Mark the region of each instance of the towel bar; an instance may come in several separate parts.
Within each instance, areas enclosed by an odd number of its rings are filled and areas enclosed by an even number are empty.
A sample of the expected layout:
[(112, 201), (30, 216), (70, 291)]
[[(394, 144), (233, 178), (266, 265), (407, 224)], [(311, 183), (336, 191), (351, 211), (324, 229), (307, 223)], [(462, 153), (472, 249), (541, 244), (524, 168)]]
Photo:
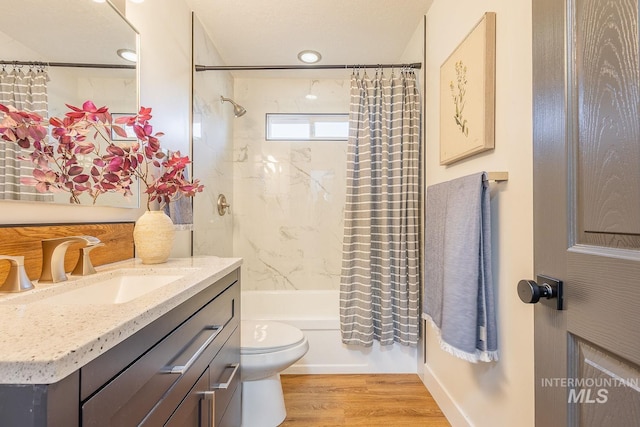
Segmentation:
[(487, 172), (487, 177), (485, 181), (493, 181), (497, 182), (508, 181), (508, 172)]

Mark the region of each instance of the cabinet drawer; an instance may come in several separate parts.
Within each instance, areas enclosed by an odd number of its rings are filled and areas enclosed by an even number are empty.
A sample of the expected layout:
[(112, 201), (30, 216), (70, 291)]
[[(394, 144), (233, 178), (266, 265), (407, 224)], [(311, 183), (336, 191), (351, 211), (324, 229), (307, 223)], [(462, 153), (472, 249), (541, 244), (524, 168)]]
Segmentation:
[[(230, 405), (234, 397), (239, 397), (240, 381), (239, 354), (237, 348), (239, 344), (240, 328), (236, 328), (236, 330), (225, 344), (223, 348), (211, 363), (209, 367), (184, 399), (165, 425), (173, 427), (199, 426), (204, 427), (222, 425), (223, 418), (230, 420), (234, 419), (233, 411), (237, 412), (235, 418), (238, 424), (226, 424), (238, 427), (240, 412), (237, 405)], [(216, 422), (211, 424), (212, 419)]]
[(220, 353), (210, 365), (210, 379), (209, 390), (215, 391), (215, 426), (219, 425), (235, 392), (239, 387), (241, 375), (240, 366), (240, 354), (239, 350), (240, 344), (240, 327), (238, 327), (231, 336)]
[[(108, 351), (81, 368), (80, 399), (84, 401), (93, 395), (159, 342), (207, 304), (226, 290), (240, 279), (239, 269), (230, 273), (196, 295), (167, 313)], [(236, 310), (239, 310), (239, 296), (236, 300)]]
[(202, 375), (188, 394), (180, 404), (174, 413), (164, 426), (169, 427), (206, 427), (211, 425), (210, 417), (211, 417), (210, 407), (209, 406), (211, 401), (203, 396), (208, 391), (209, 381), (209, 373), (207, 369)]
[(196, 313), (171, 333), (84, 403), (82, 407), (82, 418), (83, 426), (100, 426), (104, 425), (119, 426), (144, 424), (153, 426), (160, 425), (167, 419), (184, 398), (222, 346), (237, 327), (239, 312), (236, 308), (239, 301), (239, 292), (237, 283)]
[(228, 406), (225, 413), (223, 414), (222, 419), (216, 422), (215, 427), (241, 427), (242, 415), (241, 398), (242, 388), (241, 383), (236, 389), (231, 398)]

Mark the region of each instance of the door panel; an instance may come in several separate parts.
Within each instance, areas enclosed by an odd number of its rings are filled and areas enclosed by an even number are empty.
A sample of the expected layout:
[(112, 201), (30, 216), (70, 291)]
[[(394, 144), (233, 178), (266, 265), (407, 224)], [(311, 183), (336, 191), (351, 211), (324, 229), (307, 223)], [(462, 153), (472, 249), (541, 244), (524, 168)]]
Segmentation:
[(639, 103), (638, 32), (637, 23), (638, 13), (637, 0), (620, 0), (608, 2), (597, 0), (576, 0), (575, 5), (575, 25), (574, 29), (576, 64), (575, 68), (577, 131), (576, 169), (578, 174), (577, 185), (578, 243), (631, 248), (638, 248), (640, 241), (640, 193), (637, 186), (640, 172), (640, 153), (638, 142), (640, 138)]
[(638, 0), (533, 0), (534, 251), (535, 274), (558, 278), (564, 282), (565, 310), (560, 312), (539, 303), (535, 308), (536, 426), (627, 426), (640, 424), (640, 234), (640, 81), (638, 42)]
[[(632, 426), (637, 425), (640, 418), (640, 385), (627, 379), (640, 377), (640, 371), (637, 366), (630, 365), (625, 361), (606, 351), (580, 339), (576, 338), (574, 342), (575, 348), (573, 366), (572, 378), (582, 378), (586, 380), (581, 387), (574, 387), (566, 400), (573, 402), (583, 402), (573, 406), (573, 419), (577, 420), (577, 425), (586, 427), (619, 426)], [(603, 411), (603, 405), (607, 405), (610, 410)]]
[(602, 250), (600, 255), (580, 253), (570, 250), (568, 256), (568, 275), (566, 279), (565, 299), (568, 310), (567, 330), (572, 333), (624, 357), (632, 363), (640, 364), (640, 333), (638, 313), (640, 309), (640, 294), (639, 290), (640, 272), (637, 261), (617, 258), (609, 256), (612, 251)]

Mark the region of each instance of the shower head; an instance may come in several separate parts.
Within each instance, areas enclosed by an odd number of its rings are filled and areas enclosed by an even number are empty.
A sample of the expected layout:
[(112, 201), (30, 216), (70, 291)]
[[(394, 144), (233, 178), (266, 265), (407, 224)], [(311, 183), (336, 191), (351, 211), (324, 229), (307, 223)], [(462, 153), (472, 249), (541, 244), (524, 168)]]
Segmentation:
[(235, 117), (239, 117), (243, 116), (246, 112), (246, 109), (235, 102), (232, 99), (223, 97), (224, 96), (220, 96), (221, 102), (222, 104), (226, 101), (231, 103), (234, 107), (234, 113)]

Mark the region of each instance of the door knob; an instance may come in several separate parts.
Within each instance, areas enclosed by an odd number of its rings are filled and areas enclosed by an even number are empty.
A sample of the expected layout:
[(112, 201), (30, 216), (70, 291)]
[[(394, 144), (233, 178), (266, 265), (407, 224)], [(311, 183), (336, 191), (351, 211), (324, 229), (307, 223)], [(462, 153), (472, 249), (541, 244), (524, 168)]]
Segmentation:
[(518, 297), (525, 303), (536, 303), (540, 301), (544, 304), (559, 310), (563, 310), (563, 304), (562, 281), (557, 279), (539, 275), (536, 281), (530, 280), (519, 280), (517, 287)]

